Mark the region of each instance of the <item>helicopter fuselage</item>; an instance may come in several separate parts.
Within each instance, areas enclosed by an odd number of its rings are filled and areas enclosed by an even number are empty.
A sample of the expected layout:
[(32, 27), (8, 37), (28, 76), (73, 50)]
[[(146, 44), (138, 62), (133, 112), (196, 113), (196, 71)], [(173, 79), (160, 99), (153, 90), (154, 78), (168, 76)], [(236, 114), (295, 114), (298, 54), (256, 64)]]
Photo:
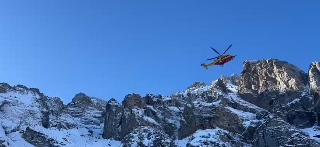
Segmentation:
[(234, 59), (236, 57), (232, 55), (223, 55), (221, 56), (212, 63), (215, 65), (223, 65), (228, 62)]

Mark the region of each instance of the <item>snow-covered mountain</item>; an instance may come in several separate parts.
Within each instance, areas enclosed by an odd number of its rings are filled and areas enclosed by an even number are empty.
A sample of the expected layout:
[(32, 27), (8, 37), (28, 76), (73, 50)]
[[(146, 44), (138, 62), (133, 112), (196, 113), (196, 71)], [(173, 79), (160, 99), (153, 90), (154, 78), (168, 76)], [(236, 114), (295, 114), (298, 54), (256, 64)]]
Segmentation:
[(143, 97), (138, 94), (128, 94), (120, 104), (114, 99), (106, 101), (80, 93), (76, 95), (69, 104), (64, 105), (59, 98), (46, 96), (37, 89), (19, 85), (14, 86), (4, 83), (0, 83), (0, 147), (104, 147), (108, 146), (117, 147), (153, 146), (158, 147), (196, 147), (200, 146), (217, 147), (265, 147), (290, 146), (313, 147), (320, 146), (320, 138), (319, 124), (320, 106), (318, 102), (320, 98), (320, 64), (316, 62), (311, 63), (309, 72), (305, 73), (295, 66), (287, 62), (274, 59), (269, 60), (245, 61), (243, 70), (240, 76), (234, 74), (229, 77), (224, 76), (214, 81), (209, 85), (197, 81), (184, 91), (177, 92), (169, 96), (149, 94)]

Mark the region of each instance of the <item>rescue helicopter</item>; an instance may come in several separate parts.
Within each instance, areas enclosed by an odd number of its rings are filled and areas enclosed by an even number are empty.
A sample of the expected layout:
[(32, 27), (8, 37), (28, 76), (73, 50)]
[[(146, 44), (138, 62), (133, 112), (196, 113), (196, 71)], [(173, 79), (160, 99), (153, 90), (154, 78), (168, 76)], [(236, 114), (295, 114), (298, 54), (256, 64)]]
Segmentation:
[(223, 54), (220, 54), (218, 51), (211, 47), (212, 50), (216, 52), (219, 56), (212, 58), (206, 60), (206, 61), (216, 59), (213, 62), (208, 64), (202, 63), (201, 66), (207, 69), (208, 69), (208, 67), (215, 65), (220, 65), (222, 68), (224, 64), (234, 59), (236, 55), (224, 55), (230, 48), (233, 45), (231, 44), (224, 52)]

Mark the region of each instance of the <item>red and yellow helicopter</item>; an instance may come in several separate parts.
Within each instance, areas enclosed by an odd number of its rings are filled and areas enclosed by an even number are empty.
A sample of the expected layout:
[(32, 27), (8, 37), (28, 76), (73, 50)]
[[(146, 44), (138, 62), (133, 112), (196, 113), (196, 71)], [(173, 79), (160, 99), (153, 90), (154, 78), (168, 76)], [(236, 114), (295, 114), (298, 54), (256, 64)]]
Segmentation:
[(217, 57), (211, 58), (206, 60), (206, 61), (215, 59), (212, 63), (208, 64), (202, 63), (201, 66), (202, 66), (207, 69), (208, 69), (209, 66), (218, 65), (220, 65), (222, 68), (224, 64), (234, 59), (236, 55), (224, 55), (229, 49), (232, 45), (232, 43), (225, 51), (223, 54), (221, 54), (213, 48), (211, 46), (211, 49), (215, 51), (219, 56)]

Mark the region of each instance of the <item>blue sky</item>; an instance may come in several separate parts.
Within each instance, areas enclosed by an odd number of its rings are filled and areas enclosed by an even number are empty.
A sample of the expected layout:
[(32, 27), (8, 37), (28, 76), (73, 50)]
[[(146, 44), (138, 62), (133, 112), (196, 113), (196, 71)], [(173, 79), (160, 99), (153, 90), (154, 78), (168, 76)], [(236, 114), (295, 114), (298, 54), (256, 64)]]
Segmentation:
[[(121, 101), (127, 93), (138, 93), (143, 96), (148, 93), (168, 95), (184, 89), (196, 81), (209, 83), (222, 75), (240, 74), (243, 61), (247, 59), (264, 59), (275, 58), (288, 61), (307, 71), (309, 64), (313, 61), (319, 60), (320, 20), (320, 0), (308, 0), (308, 2), (283, 0), (259, 1), (249, 0), (245, 1), (214, 1), (210, 0), (196, 1), (149, 1), (145, 0), (137, 1), (121, 0), (117, 1), (95, 0), (97, 1), (71, 0), (66, 1), (58, 0), (37, 1), (33, 0), (21, 1), (0, 1), (0, 81), (13, 85), (18, 84), (39, 88), (41, 92), (49, 96), (58, 96), (66, 103), (70, 102), (75, 94), (80, 92), (107, 100), (113, 97)], [(228, 53), (238, 55), (233, 61), (226, 64), (223, 68), (218, 66), (206, 70), (199, 65), (207, 59), (217, 55), (209, 48), (212, 46), (222, 53), (230, 44), (234, 44)]]

